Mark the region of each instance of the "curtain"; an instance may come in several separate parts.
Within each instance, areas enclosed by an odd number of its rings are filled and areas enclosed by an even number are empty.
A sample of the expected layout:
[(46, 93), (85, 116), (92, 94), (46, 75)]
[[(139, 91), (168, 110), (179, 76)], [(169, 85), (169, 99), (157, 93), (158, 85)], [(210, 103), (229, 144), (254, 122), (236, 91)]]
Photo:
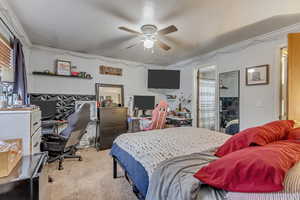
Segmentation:
[(215, 94), (216, 90), (216, 80), (200, 79), (199, 88), (199, 127), (204, 128), (215, 130), (216, 110), (216, 98)]
[(18, 95), (21, 99), (23, 103), (24, 104), (28, 104), (27, 87), (27, 81), (26, 74), (25, 61), (23, 49), (22, 45), (19, 39), (15, 38), (13, 42), (13, 56), (14, 76), (14, 93)]

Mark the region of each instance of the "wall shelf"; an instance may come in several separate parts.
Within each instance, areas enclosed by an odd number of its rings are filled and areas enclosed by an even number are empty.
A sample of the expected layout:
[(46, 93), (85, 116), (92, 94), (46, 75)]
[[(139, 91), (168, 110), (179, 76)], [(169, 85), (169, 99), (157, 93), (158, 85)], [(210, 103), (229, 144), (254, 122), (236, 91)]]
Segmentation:
[(85, 79), (90, 80), (94, 78), (90, 77), (92, 78), (85, 78), (77, 76), (69, 75), (65, 75), (51, 74), (43, 72), (41, 72), (35, 71), (31, 73), (34, 75), (48, 76), (57, 77), (61, 77), (70, 78)]

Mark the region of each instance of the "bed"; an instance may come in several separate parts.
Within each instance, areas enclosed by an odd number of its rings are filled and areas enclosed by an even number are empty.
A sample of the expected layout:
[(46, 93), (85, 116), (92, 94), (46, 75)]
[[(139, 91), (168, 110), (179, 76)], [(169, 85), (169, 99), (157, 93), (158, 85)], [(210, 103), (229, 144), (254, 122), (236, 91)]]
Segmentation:
[(117, 178), (117, 162), (124, 170), (126, 176), (132, 185), (134, 191), (139, 199), (145, 199), (147, 194), (148, 189), (151, 178), (154, 171), (157, 166), (164, 161), (177, 157), (189, 155), (195, 153), (210, 151), (221, 145), (231, 136), (221, 133), (205, 129), (189, 127), (182, 127), (178, 128), (173, 128), (143, 132), (123, 134), (114, 141), (111, 151), (111, 155), (114, 160), (114, 178)]

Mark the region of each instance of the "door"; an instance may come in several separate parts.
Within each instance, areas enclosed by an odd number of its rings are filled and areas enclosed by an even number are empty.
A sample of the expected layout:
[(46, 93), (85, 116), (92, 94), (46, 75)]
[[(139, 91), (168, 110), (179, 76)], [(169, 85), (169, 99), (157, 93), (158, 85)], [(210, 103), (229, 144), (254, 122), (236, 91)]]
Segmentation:
[(197, 105), (198, 109), (197, 110), (197, 127), (202, 128), (210, 129), (211, 130), (215, 130), (216, 128), (216, 107), (217, 109), (216, 102), (216, 72), (215, 67), (210, 67), (199, 70), (197, 76), (197, 98), (198, 96)]
[(294, 33), (288, 35), (288, 115), (288, 119), (299, 121), (300, 121), (300, 108), (299, 104), (300, 100), (300, 78), (299, 80), (300, 74), (300, 33)]

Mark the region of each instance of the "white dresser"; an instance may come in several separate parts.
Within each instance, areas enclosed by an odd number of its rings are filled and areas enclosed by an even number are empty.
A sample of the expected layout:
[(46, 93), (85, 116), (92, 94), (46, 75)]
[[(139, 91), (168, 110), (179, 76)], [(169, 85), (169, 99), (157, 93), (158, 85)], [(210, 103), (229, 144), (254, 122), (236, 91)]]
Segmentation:
[(21, 138), (23, 141), (23, 155), (29, 155), (40, 152), (41, 136), (41, 112), (38, 108), (34, 110), (28, 110), (24, 111), (20, 110), (8, 111), (0, 111), (0, 140), (12, 139)]

